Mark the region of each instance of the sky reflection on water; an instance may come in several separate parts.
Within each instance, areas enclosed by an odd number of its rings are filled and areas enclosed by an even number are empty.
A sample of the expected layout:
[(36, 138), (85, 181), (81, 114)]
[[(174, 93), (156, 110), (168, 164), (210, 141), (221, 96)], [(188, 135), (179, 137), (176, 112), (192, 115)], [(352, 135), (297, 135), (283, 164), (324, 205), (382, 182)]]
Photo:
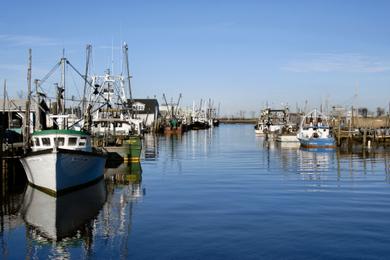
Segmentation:
[(108, 169), (105, 181), (88, 188), (94, 192), (83, 190), (61, 199), (55, 199), (41, 194), (30, 187), (23, 192), (4, 200), (3, 208), (13, 206), (14, 210), (3, 211), (0, 246), (2, 259), (68, 258), (201, 259), (249, 259), (270, 258), (274, 259), (343, 258), (386, 258), (390, 256), (390, 226), (389, 151), (347, 154), (341, 151), (317, 152), (302, 150), (295, 146), (276, 143), (254, 135), (253, 127), (249, 125), (222, 125), (216, 129), (189, 132), (181, 136), (146, 136), (144, 141), (142, 167), (121, 165), (118, 169)]

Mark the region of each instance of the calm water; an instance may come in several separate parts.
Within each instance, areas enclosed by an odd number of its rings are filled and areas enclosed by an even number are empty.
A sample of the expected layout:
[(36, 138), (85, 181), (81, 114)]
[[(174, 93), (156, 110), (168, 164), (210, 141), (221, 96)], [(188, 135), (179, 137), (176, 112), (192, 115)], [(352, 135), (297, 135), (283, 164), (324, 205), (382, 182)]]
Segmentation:
[(390, 259), (390, 152), (354, 153), (304, 151), (294, 147), (282, 146), (255, 136), (252, 125), (222, 125), (212, 130), (187, 132), (181, 137), (145, 137), (142, 172), (138, 166), (128, 167), (122, 165), (115, 169), (107, 169), (106, 180), (88, 188), (56, 199), (29, 187), (5, 199), (8, 205), (3, 205), (2, 228), (0, 235), (0, 258), (7, 259), (81, 258), (128, 259), (336, 259)]

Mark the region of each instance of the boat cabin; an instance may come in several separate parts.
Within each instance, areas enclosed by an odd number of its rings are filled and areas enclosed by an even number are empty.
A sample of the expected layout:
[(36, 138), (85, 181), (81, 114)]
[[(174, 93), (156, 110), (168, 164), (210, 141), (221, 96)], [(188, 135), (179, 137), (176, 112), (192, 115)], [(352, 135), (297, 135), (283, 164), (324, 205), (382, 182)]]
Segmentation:
[(303, 127), (301, 131), (301, 138), (310, 138), (329, 137), (330, 135), (330, 131), (329, 127), (323, 126), (305, 126), (307, 127)]
[(90, 136), (84, 132), (72, 130), (45, 130), (41, 131), (33, 132), (32, 139), (32, 151), (38, 151), (56, 148), (71, 150), (76, 150), (90, 152), (92, 151), (91, 140)]

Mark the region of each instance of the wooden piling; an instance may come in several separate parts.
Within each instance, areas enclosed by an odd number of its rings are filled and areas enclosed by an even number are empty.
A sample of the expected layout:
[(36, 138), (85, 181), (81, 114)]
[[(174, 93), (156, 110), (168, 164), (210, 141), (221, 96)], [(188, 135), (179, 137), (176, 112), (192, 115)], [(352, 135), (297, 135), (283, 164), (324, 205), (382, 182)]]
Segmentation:
[(364, 150), (366, 147), (367, 133), (367, 128), (364, 128), (363, 137), (363, 141), (362, 146)]
[(340, 115), (339, 113), (338, 120), (338, 130), (337, 141), (337, 145), (340, 146), (341, 144), (341, 120)]

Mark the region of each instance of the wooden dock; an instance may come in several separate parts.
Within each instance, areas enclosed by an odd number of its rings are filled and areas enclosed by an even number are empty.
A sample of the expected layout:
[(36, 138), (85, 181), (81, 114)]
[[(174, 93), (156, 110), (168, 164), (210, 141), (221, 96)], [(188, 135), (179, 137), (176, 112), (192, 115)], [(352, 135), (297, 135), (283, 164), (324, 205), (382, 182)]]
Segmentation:
[(382, 117), (372, 117), (368, 118), (360, 117), (357, 118), (353, 117), (349, 121), (340, 117), (332, 121), (333, 133), (337, 142), (338, 146), (346, 143), (348, 146), (356, 144), (361, 144), (363, 148), (368, 147), (382, 145), (387, 147), (390, 143), (390, 121), (389, 116), (384, 116)]

